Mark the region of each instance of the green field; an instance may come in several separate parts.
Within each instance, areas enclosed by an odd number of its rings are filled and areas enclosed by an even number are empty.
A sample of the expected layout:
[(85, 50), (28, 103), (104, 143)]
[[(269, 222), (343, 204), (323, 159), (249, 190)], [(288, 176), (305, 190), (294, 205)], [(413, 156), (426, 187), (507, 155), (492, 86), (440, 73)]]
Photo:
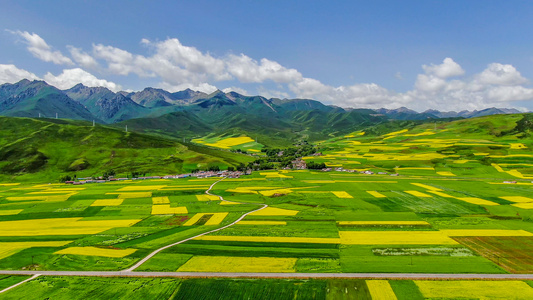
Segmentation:
[[(514, 132), (523, 118), (518, 116), (480, 118), (466, 124), (462, 121), (421, 125), (412, 129), (378, 135), (360, 134), (325, 141), (320, 145), (322, 155), (304, 158), (342, 169), (325, 172), (318, 170), (280, 170), (254, 171), (252, 175), (225, 179), (217, 183), (211, 192), (224, 197), (225, 201), (207, 197), (203, 192), (220, 178), (123, 181), (81, 185), (6, 182), (0, 184), (0, 270), (124, 270), (158, 248), (230, 224), (243, 215), (267, 204), (267, 208), (248, 215), (241, 221), (227, 228), (161, 251), (134, 271), (334, 273), (533, 273), (533, 153), (533, 142), (526, 132)], [(278, 280), (168, 279), (122, 278), (107, 286), (99, 296), (113, 297), (126, 284), (145, 298), (183, 299), (204, 293), (216, 293), (222, 299), (273, 298), (296, 298), (341, 299), (352, 296), (365, 299), (380, 291), (390, 291), (399, 299), (448, 298), (463, 297), (453, 291), (470, 286), (481, 296), (489, 299), (495, 295), (484, 293), (485, 289), (498, 288), (496, 282), (451, 282), (449, 294), (438, 293), (439, 283), (434, 287), (419, 281), (376, 281), (372, 283), (362, 280)], [(79, 295), (106, 284), (106, 278), (40, 277), (4, 295), (22, 295), (27, 292), (60, 299)], [(529, 282), (510, 282), (530, 296)], [(0, 282), (11, 283), (20, 279), (6, 276)]]

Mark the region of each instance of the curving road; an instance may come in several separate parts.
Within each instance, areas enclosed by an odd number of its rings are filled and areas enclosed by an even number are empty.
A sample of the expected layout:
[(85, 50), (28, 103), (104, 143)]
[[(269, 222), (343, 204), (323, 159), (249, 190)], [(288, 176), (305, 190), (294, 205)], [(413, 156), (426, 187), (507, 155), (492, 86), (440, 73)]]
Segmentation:
[[(252, 203), (258, 205), (262, 205), (262, 207), (258, 209), (248, 212), (244, 214), (239, 218), (235, 221), (229, 224), (219, 228), (190, 237), (185, 239), (165, 246), (158, 249), (154, 251), (144, 258), (131, 267), (127, 269), (123, 270), (123, 272), (131, 272), (143, 264), (158, 253), (166, 249), (180, 244), (201, 236), (205, 235), (222, 230), (229, 227), (234, 225), (240, 221), (244, 218), (249, 214), (263, 209), (269, 206), (265, 204)], [(219, 180), (214, 182), (205, 192), (206, 194), (219, 197), (220, 200), (229, 202), (221, 196), (210, 193), (211, 189), (219, 182), (225, 179), (225, 177)], [(239, 202), (245, 204), (253, 204), (251, 203), (247, 203)]]

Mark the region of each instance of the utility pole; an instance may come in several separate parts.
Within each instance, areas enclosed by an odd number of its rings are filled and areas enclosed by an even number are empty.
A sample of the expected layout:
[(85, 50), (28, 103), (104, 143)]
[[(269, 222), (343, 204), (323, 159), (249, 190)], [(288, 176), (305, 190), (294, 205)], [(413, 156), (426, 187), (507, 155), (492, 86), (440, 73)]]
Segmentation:
[(125, 132), (128, 132), (127, 125), (125, 127)]
[(41, 113), (39, 113), (39, 118), (41, 118)]
[(93, 119), (93, 125), (91, 126), (95, 127), (95, 121)]
[(56, 119), (58, 119), (58, 113), (56, 113)]

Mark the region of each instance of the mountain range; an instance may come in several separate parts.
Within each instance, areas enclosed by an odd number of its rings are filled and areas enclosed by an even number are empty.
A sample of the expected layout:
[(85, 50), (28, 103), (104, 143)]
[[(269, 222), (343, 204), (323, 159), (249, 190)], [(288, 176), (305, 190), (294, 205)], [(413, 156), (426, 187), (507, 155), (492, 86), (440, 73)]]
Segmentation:
[(42, 81), (23, 80), (14, 84), (0, 84), (0, 115), (8, 116), (33, 117), (61, 118), (92, 121), (115, 126), (130, 126), (134, 130), (182, 138), (188, 138), (210, 134), (245, 134), (263, 139), (273, 145), (284, 145), (290, 139), (297, 138), (315, 140), (347, 133), (370, 126), (397, 120), (423, 120), (445, 118), (466, 118), (497, 114), (520, 113), (519, 110), (491, 108), (479, 111), (443, 112), (431, 109), (421, 113), (403, 107), (398, 109), (346, 109), (324, 104), (316, 100), (304, 99), (270, 99), (260, 96), (246, 96), (233, 92), (225, 93), (219, 90), (209, 94), (188, 89), (173, 93), (161, 89), (147, 88), (138, 92), (115, 92), (103, 87), (89, 87), (79, 84), (67, 90), (60, 90)]

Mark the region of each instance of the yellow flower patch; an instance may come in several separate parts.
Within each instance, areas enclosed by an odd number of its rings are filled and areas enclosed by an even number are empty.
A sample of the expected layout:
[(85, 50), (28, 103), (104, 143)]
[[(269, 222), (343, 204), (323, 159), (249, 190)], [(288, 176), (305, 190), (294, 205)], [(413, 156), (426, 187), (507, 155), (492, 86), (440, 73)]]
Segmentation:
[(155, 204), (169, 204), (170, 202), (169, 198), (166, 196), (162, 197), (152, 197), (152, 203)]
[(344, 191), (332, 191), (333, 194), (339, 198), (354, 198), (351, 195)]
[(63, 249), (56, 252), (53, 254), (66, 254), (75, 255), (96, 256), (106, 257), (121, 258), (127, 256), (138, 250), (136, 249), (108, 249), (93, 247), (68, 247), (70, 248)]
[(446, 176), (457, 176), (451, 172), (447, 171), (439, 171), (435, 173), (439, 174), (437, 175)]
[(204, 215), (212, 215), (210, 218), (204, 225), (219, 225), (228, 214), (227, 212), (222, 212), (224, 213), (198, 213), (195, 215), (185, 223), (184, 222), (183, 226), (191, 226), (198, 222)]
[(497, 280), (497, 281), (477, 281), (472, 280), (450, 281), (429, 281), (414, 280), (424, 298), (449, 299), (461, 298), (466, 299), (533, 299), (533, 289), (526, 283), (522, 281)]
[(187, 208), (185, 206), (179, 207), (170, 207), (170, 204), (162, 204), (160, 205), (153, 205), (152, 207), (151, 214), (154, 215), (176, 214), (187, 214), (188, 212)]
[(0, 186), (13, 186), (20, 185), (20, 183), (0, 183)]
[(494, 202), (478, 198), (474, 197), (456, 197), (456, 199), (470, 203), (478, 205), (481, 205), (496, 206), (500, 204)]
[(519, 143), (511, 143), (510, 145), (510, 149), (525, 149), (528, 147), (524, 145), (525, 144)]
[(240, 221), (236, 224), (239, 225), (287, 225), (287, 222), (285, 221)]
[(422, 198), (426, 198), (433, 197), (429, 195), (418, 191), (404, 191), (404, 192), (412, 195), (418, 197)]
[(165, 185), (153, 185), (145, 186), (137, 185), (135, 186), (130, 186), (119, 189), (116, 191), (147, 191), (158, 190), (163, 188), (167, 186)]
[(261, 172), (260, 175), (265, 176), (267, 177), (265, 178), (293, 178), (293, 176), (290, 176), (286, 175), (276, 172)]
[(220, 200), (218, 196), (203, 194), (205, 195), (196, 195), (196, 197), (198, 200), (199, 201), (207, 201), (216, 200)]
[(522, 196), (506, 196), (502, 197), (499, 197), (499, 198), (513, 202), (518, 203), (520, 203), (533, 202), (533, 198), (524, 197)]
[(235, 137), (223, 139), (218, 141), (214, 143), (204, 143), (205, 145), (214, 147), (219, 148), (228, 149), (231, 147), (235, 146), (252, 142), (254, 142), (254, 140), (247, 136), (243, 136), (239, 137)]
[(230, 201), (224, 200), (226, 201), (222, 201), (218, 204), (223, 205), (235, 205), (242, 204), (242, 203)]
[(24, 210), (22, 209), (18, 209), (14, 210), (0, 210), (0, 216), (5, 215), (14, 215), (18, 214)]
[(223, 256), (194, 256), (177, 270), (179, 272), (295, 272), (295, 265), (298, 258), (259, 257), (245, 257)]
[(533, 236), (533, 233), (523, 230), (512, 230), (490, 229), (448, 229), (444, 230), (439, 230), (444, 234), (451, 237), (476, 236)]
[(111, 193), (106, 193), (106, 195), (113, 195), (118, 194), (119, 196), (117, 197), (122, 198), (147, 198), (152, 196), (152, 192), (133, 192), (125, 193), (113, 192), (109, 192)]
[(300, 212), (296, 210), (294, 210), (284, 209), (271, 207), (267, 207), (267, 208), (257, 211), (254, 212), (248, 215), (252, 216), (291, 216), (295, 215)]
[(429, 225), (429, 223), (425, 221), (338, 221), (337, 223), (340, 225)]
[(376, 191), (365, 191), (376, 198), (386, 198), (386, 196)]
[(96, 234), (110, 229), (116, 227), (128, 227), (142, 220), (139, 219), (111, 220), (91, 220), (85, 221), (80, 218), (54, 218), (50, 219), (33, 219), (27, 220), (5, 221), (0, 222), (0, 236), (18, 236), (71, 235)]
[(367, 280), (366, 283), (370, 293), (373, 300), (396, 300), (397, 298), (392, 288), (387, 280)]
[(524, 209), (533, 209), (533, 203), (529, 202), (531, 203), (524, 203), (510, 204), (513, 206)]
[(0, 242), (0, 259), (10, 256), (22, 250), (35, 247), (61, 247), (68, 244), (73, 241), (42, 241), (40, 242)]
[(217, 225), (221, 223), (226, 217), (228, 214), (228, 212), (224, 212), (220, 213), (214, 213), (211, 217), (205, 224), (206, 225)]
[(10, 197), (6, 197), (6, 200), (13, 201), (32, 201), (36, 200), (45, 201), (65, 201), (73, 194), (67, 194), (65, 195), (52, 195), (46, 196), (48, 195), (32, 196), (24, 196)]
[(121, 205), (124, 199), (98, 199), (100, 200), (96, 200), (89, 206), (117, 206)]
[(432, 193), (439, 196), (446, 198), (455, 198), (455, 197), (442, 192), (437, 191), (433, 191), (431, 190), (427, 192)]
[(276, 189), (276, 190), (258, 191), (264, 196), (265, 196), (269, 197), (274, 195), (275, 194), (288, 194), (293, 192), (292, 189)]
[(444, 190), (431, 186), (420, 183), (410, 183), (413, 185), (424, 188), (431, 191), (442, 191)]
[(413, 245), (417, 244), (424, 245), (431, 245), (435, 244), (442, 245), (450, 245), (459, 244), (457, 242), (446, 235), (445, 233), (437, 231), (339, 231), (342, 244), (355, 245)]
[(401, 130), (393, 132), (386, 134), (382, 135), (385, 136), (392, 136), (404, 133), (408, 131), (408, 129), (405, 129)]
[(320, 244), (340, 244), (341, 240), (337, 238), (319, 238), (297, 237), (280, 237), (258, 236), (201, 236), (194, 239), (197, 240), (220, 241), (250, 242), (268, 242), (291, 243), (311, 243)]

